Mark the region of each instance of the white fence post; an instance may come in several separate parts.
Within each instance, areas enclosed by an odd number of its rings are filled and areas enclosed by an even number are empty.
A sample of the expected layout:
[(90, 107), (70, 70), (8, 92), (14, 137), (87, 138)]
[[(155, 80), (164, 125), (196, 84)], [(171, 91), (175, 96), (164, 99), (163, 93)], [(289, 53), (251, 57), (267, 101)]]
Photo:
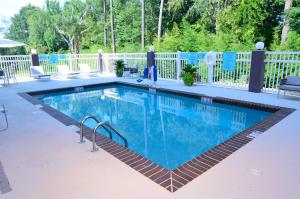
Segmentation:
[(109, 72), (108, 63), (109, 65), (108, 60), (109, 62), (108, 58), (108, 55), (106, 52), (104, 58), (105, 58), (105, 62), (106, 72), (109, 73)]
[(208, 77), (208, 84), (211, 84), (209, 85), (213, 84), (213, 69), (214, 65), (210, 64), (207, 64), (208, 70), (208, 75), (207, 73)]
[(68, 54), (69, 60), (69, 67), (72, 71), (73, 65), (72, 54)]
[(125, 66), (125, 67), (129, 67), (128, 64), (127, 57), (127, 53), (125, 53), (123, 54), (123, 58)]
[(181, 51), (178, 51), (176, 57), (176, 77), (177, 83), (180, 83), (181, 67), (180, 52)]

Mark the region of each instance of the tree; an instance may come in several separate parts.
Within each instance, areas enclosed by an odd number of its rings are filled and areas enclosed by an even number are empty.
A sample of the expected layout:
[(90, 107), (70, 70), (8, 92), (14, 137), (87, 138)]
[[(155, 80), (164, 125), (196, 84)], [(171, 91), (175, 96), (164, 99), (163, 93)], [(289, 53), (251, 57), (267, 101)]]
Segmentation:
[(168, 3), (168, 9), (170, 13), (171, 11), (174, 15), (176, 12), (180, 12), (184, 6), (185, 0), (169, 0)]
[(231, 1), (230, 0), (226, 1), (223, 3), (223, 1), (213, 0), (195, 0), (192, 4), (187, 11), (186, 17), (189, 22), (192, 23), (196, 23), (201, 24), (202, 28), (211, 32), (216, 33), (216, 23), (218, 11), (222, 12), (226, 7), (227, 9), (228, 4), (232, 5)]
[(66, 45), (64, 41), (56, 30), (53, 24), (53, 16), (61, 13), (59, 2), (47, 0), (46, 3), (45, 9), (39, 9), (34, 12), (28, 19), (29, 29), (30, 35), (29, 33), (28, 41), (31, 46), (36, 49), (41, 53), (45, 53), (56, 52), (62, 50), (67, 50), (69, 45)]
[(110, 0), (110, 15), (111, 31), (112, 47), (113, 54), (114, 53), (116, 53), (116, 49), (115, 38), (115, 33), (114, 22), (113, 7), (113, 2), (114, 1)]
[[(282, 28), (281, 42), (282, 44), (286, 43), (288, 37), (289, 27), (289, 23), (288, 25), (286, 18), (284, 21), (283, 30)], [(286, 14), (292, 7), (292, 0), (285, 0), (284, 12), (285, 10)]]
[(27, 44), (28, 43), (29, 33), (29, 29), (28, 20), (31, 15), (36, 11), (40, 9), (39, 8), (31, 5), (30, 4), (20, 9), (18, 14), (11, 18), (11, 24), (8, 31), (7, 35), (7, 38), (15, 40), (26, 43)]
[(80, 42), (80, 46), (81, 52), (85, 53), (86, 52), (95, 52), (99, 50), (100, 49), (106, 49), (105, 44), (107, 44), (107, 40), (105, 43), (105, 37), (104, 33), (105, 33), (104, 29), (106, 25), (104, 20), (103, 11), (103, 1), (95, 0), (86, 0), (85, 2), (87, 7), (89, 7), (89, 12), (88, 12), (86, 17), (85, 18), (85, 23), (87, 28), (88, 26), (88, 30), (83, 34)]
[(157, 37), (158, 35), (158, 40), (160, 40), (162, 32), (162, 24), (163, 14), (164, 4), (164, 0), (161, 0), (160, 5), (159, 19), (158, 26), (158, 33)]
[(85, 20), (90, 10), (89, 6), (83, 2), (79, 0), (71, 0), (67, 2), (66, 2), (63, 7), (62, 12), (60, 15), (55, 15), (53, 23), (56, 30), (60, 35), (64, 41), (68, 44), (69, 48), (73, 54), (78, 54), (79, 52), (80, 47), (80, 43), (82, 36), (89, 30), (89, 26), (88, 28)]
[(299, 35), (300, 33), (300, 27), (299, 29), (300, 25), (300, 0), (296, 0), (298, 1), (294, 1), (294, 5), (293, 8), (290, 9), (287, 13), (287, 22), (290, 27), (293, 31), (296, 31)]
[(143, 50), (145, 47), (145, 1), (143, 0), (141, 0), (141, 46)]
[(106, 15), (107, 17), (106, 10), (106, 5), (107, 7), (106, 2), (106, 0), (103, 0), (103, 16), (104, 26), (103, 30), (104, 34), (104, 47), (107, 48), (107, 27), (106, 22), (107, 20)]
[(217, 34), (220, 33), (231, 34), (235, 36), (235, 42), (247, 44), (248, 43), (254, 43), (260, 40), (260, 41), (264, 40), (262, 34), (264, 30), (263, 25), (268, 15), (267, 10), (268, 0), (239, 0), (235, 1), (232, 1), (230, 5), (227, 0), (227, 4), (223, 3), (218, 5), (219, 8), (224, 7), (218, 11), (216, 23), (216, 30)]
[[(158, 30), (158, 25), (160, 6), (160, 0), (145, 0), (145, 18), (146, 16), (145, 25), (145, 40), (146, 40), (148, 44), (152, 44), (157, 38), (156, 38)], [(165, 24), (167, 23), (165, 20), (161, 23)], [(170, 23), (173, 23), (171, 20)]]
[[(256, 41), (264, 41), (267, 48), (290, 50), (299, 49), (300, 21), (300, 0), (109, 0), (69, 0), (60, 5), (57, 0), (46, 0), (44, 9), (28, 5), (24, 7), (11, 19), (11, 23), (7, 33), (8, 38), (24, 42), (44, 53), (68, 51), (75, 53), (81, 52), (86, 53), (95, 52), (100, 48), (108, 52), (132, 52), (143, 51), (146, 44), (154, 44), (157, 50), (205, 51), (210, 50), (252, 50)], [(294, 6), (285, 12), (283, 7), (288, 2), (292, 2)], [(286, 43), (281, 44), (281, 36), (287, 34)], [(290, 28), (288, 35), (283, 25)]]
[(141, 36), (142, 38), (141, 31), (141, 5), (139, 0), (133, 1), (125, 2), (122, 0), (115, 0), (114, 2), (115, 20), (115, 31), (118, 35), (116, 39), (116, 45), (118, 49), (122, 48), (124, 52), (125, 51), (129, 49), (131, 49), (136, 51), (140, 51), (141, 49)]

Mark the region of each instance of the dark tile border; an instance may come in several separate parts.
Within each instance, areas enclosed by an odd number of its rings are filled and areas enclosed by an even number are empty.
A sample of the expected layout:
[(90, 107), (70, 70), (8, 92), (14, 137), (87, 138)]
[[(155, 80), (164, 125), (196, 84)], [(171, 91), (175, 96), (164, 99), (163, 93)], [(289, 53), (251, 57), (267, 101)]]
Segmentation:
[[(181, 91), (161, 88), (155, 88), (159, 91), (196, 98), (207, 98), (214, 102), (222, 103), (262, 110), (274, 113), (254, 125), (219, 145), (193, 159), (179, 167), (171, 171), (164, 168), (115, 142), (97, 133), (96, 141), (97, 145), (132, 168), (134, 169), (171, 192), (175, 192), (180, 188), (199, 176), (254, 139), (247, 137), (249, 135), (254, 131), (264, 132), (279, 122), (294, 111), (294, 109), (255, 103), (218, 97), (212, 98), (208, 96)], [(70, 91), (77, 87), (69, 87), (67, 88), (54, 89), (24, 93), (19, 93), (19, 95), (30, 102), (35, 105), (42, 105), (41, 109), (59, 121), (68, 126), (71, 125), (80, 126), (79, 122), (52, 108), (31, 96), (52, 92), (56, 92), (70, 90)], [(88, 88), (106, 85), (113, 85), (118, 84), (148, 89), (148, 85), (138, 85), (129, 83), (117, 82), (109, 82), (111, 83), (96, 84), (84, 86), (83, 87)], [(92, 130), (86, 127), (84, 129), (84, 134), (85, 138), (91, 141), (92, 139)]]

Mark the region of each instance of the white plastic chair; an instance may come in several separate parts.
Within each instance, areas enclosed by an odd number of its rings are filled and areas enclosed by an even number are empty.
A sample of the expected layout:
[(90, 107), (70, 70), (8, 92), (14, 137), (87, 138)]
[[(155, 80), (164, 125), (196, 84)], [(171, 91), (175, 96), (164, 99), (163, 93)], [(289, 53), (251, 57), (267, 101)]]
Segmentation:
[(30, 67), (31, 75), (32, 77), (39, 80), (49, 80), (51, 76), (52, 75), (46, 74), (45, 73), (42, 67), (40, 66), (32, 66)]
[(88, 64), (79, 64), (80, 72), (82, 74), (92, 76), (96, 76), (98, 75), (98, 71), (92, 71), (89, 66)]
[(66, 65), (57, 65), (58, 72), (59, 74), (68, 78), (76, 78), (78, 77), (80, 73), (76, 72), (71, 72), (68, 66)]

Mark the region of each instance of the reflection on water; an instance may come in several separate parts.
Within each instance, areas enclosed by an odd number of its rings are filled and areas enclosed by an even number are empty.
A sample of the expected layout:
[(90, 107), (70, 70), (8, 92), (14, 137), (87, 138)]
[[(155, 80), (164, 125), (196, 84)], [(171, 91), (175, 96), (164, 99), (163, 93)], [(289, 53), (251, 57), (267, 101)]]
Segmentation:
[[(43, 102), (75, 119), (79, 121), (86, 116), (91, 114), (96, 116), (102, 121), (107, 121), (128, 139), (129, 148), (166, 168), (171, 170), (181, 165), (204, 152), (221, 143), (261, 120), (271, 113), (245, 108), (232, 106), (218, 103), (214, 103), (208, 98), (196, 99), (180, 96), (158, 92), (157, 93), (149, 92), (145, 89), (116, 85), (95, 88), (76, 93), (68, 92), (38, 96)], [(89, 126), (93, 128), (94, 124), (90, 120)], [(122, 144), (122, 140), (115, 139)]]

